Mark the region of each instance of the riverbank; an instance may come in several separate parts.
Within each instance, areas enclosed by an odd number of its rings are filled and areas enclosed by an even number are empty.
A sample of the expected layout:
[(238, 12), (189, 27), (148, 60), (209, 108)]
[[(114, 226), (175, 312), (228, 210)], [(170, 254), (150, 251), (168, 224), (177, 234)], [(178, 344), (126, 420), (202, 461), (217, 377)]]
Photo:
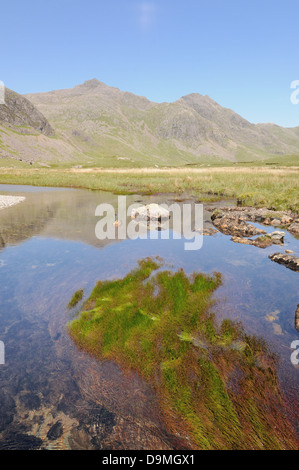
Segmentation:
[(180, 194), (187, 193), (202, 201), (214, 201), (223, 198), (236, 198), (242, 205), (260, 207), (266, 207), (272, 210), (290, 210), (299, 213), (299, 167), (252, 167), (240, 168), (214, 167), (212, 168), (188, 168), (140, 169), (136, 168), (124, 169), (83, 168), (65, 169), (30, 169), (0, 168), (0, 183), (55, 187), (67, 187), (109, 191), (120, 194), (134, 194), (173, 193)]

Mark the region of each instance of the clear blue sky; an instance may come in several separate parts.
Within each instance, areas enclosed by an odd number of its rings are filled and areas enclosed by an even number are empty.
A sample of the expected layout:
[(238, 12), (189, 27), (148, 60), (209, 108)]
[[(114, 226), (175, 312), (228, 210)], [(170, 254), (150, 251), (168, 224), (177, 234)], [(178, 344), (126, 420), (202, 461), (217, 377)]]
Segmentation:
[(69, 88), (95, 77), (109, 85), (144, 96), (154, 101), (173, 101), (186, 94), (193, 92), (207, 94), (224, 106), (231, 108), (252, 122), (273, 122), (286, 126), (299, 126), (299, 106), (290, 103), (290, 82), (299, 79), (299, 0), (48, 0), (10, 0), (1, 3), (1, 46), (0, 79), (10, 88), (21, 93), (44, 91), (62, 88)]

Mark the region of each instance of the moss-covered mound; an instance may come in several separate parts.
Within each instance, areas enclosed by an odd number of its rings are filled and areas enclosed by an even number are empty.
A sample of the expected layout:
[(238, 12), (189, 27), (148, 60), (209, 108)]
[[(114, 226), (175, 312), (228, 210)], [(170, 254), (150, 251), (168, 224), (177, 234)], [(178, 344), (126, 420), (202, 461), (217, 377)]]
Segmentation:
[(225, 319), (218, 327), (211, 311), (212, 295), (221, 282), (220, 275), (216, 274), (212, 277), (196, 273), (189, 279), (182, 270), (178, 272), (159, 271), (154, 273), (159, 267), (157, 260), (147, 259), (139, 262), (139, 267), (121, 280), (101, 282), (97, 284), (85, 306), (85, 311), (69, 325), (70, 334), (81, 348), (100, 358), (113, 360), (126, 368), (134, 369), (153, 385), (159, 396), (161, 406), (170, 431), (191, 437), (192, 447), (206, 449), (275, 449), (296, 447), (296, 440), (283, 412), (275, 371), (275, 359), (268, 351), (264, 342), (246, 334), (240, 326)]

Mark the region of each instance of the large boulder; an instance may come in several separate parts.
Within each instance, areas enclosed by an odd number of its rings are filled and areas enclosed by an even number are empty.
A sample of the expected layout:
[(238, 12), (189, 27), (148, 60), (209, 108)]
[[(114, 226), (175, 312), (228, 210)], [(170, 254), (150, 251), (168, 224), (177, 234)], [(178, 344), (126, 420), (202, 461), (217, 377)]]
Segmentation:
[(170, 219), (170, 215), (169, 211), (160, 205), (153, 203), (146, 205), (132, 210), (131, 214), (131, 218), (134, 219), (146, 221), (161, 221)]

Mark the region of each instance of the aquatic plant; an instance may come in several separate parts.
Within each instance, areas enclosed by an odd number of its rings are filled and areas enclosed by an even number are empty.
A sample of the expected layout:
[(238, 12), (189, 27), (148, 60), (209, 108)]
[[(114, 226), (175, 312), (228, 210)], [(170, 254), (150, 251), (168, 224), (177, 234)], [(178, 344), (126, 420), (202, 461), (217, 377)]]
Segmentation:
[(211, 311), (213, 303), (213, 294), (221, 282), (221, 275), (216, 273), (212, 276), (196, 273), (189, 277), (181, 270), (177, 272), (162, 271), (159, 262), (154, 259), (143, 259), (137, 268), (122, 279), (97, 283), (80, 316), (69, 324), (69, 332), (79, 346), (93, 355), (103, 360), (113, 360), (125, 368), (135, 370), (155, 388), (159, 397), (161, 409), (171, 433), (191, 438), (192, 447), (203, 449), (279, 449), (296, 447), (296, 440), (284, 414), (275, 372), (276, 358), (269, 352), (266, 344), (263, 340), (246, 334), (241, 325), (226, 319), (219, 325)]
[(84, 294), (84, 290), (82, 289), (78, 290), (73, 294), (73, 295), (69, 303), (68, 304), (68, 308), (71, 309), (75, 307), (82, 299)]

